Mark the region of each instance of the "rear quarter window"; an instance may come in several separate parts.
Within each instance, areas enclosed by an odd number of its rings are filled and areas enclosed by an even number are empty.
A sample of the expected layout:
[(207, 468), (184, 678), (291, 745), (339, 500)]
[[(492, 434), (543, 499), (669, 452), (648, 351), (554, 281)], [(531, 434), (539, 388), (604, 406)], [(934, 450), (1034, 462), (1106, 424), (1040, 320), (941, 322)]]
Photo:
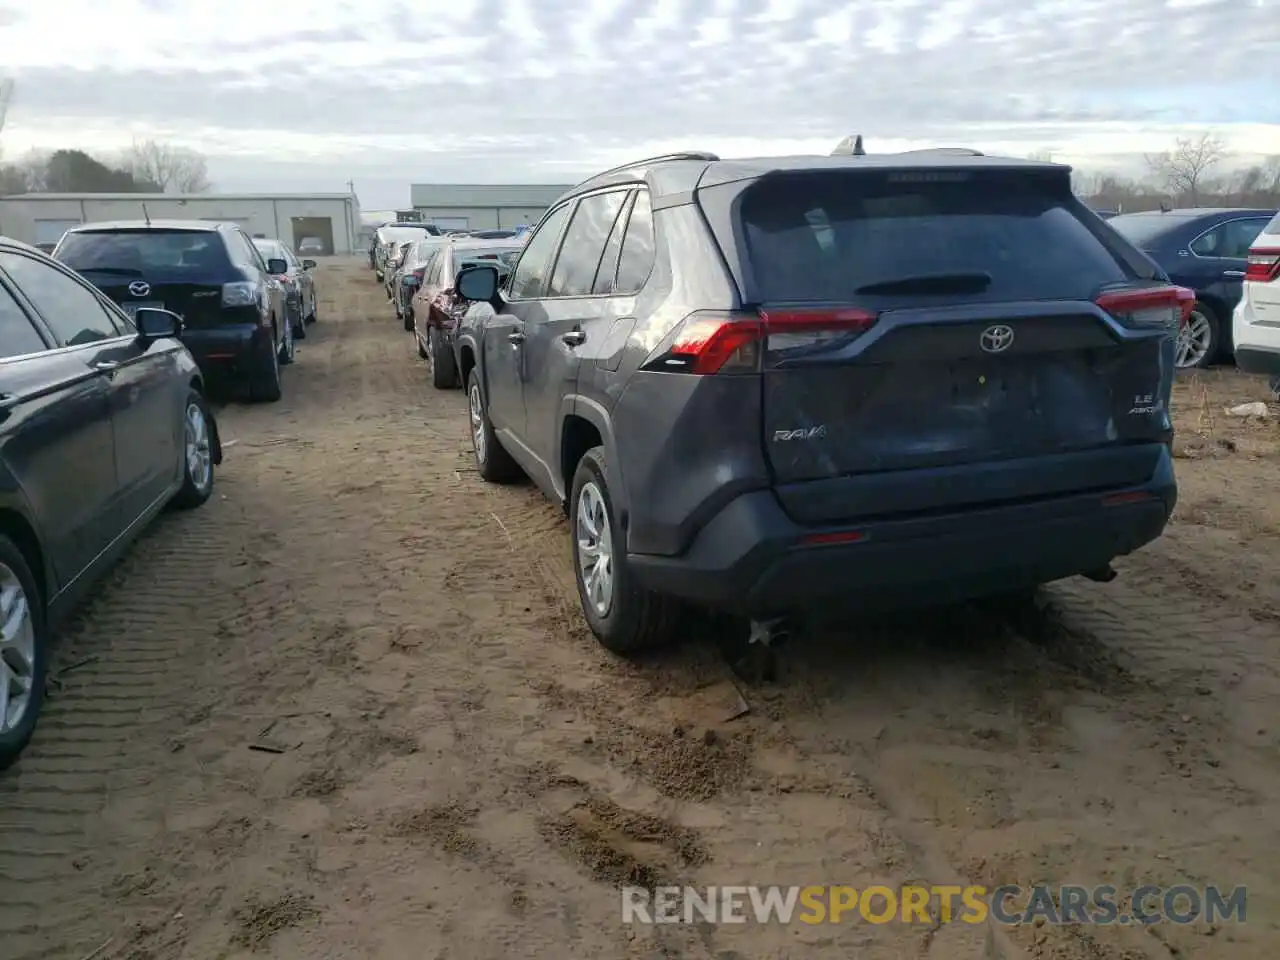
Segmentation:
[(1083, 218), (1077, 200), (1057, 193), (1053, 184), (1023, 173), (949, 172), (954, 179), (929, 180), (879, 173), (845, 172), (767, 177), (746, 189), (740, 200), (739, 225), (758, 300), (848, 302), (864, 286), (920, 275), (986, 273), (992, 280), (982, 292), (894, 295), (893, 302), (994, 301), (1091, 298), (1101, 286), (1133, 279), (1134, 273), (1108, 245)]

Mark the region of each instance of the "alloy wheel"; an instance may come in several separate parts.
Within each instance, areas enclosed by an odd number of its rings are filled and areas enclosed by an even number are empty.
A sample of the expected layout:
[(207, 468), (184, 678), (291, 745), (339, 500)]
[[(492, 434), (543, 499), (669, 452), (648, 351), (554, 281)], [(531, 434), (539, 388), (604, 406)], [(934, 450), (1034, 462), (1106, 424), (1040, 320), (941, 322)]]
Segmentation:
[(0, 734), (7, 733), (21, 724), (29, 708), (35, 685), (35, 626), (27, 595), (16, 573), (7, 565), (0, 563)]
[(485, 464), (487, 455), (487, 446), (485, 432), (485, 418), (480, 390), (478, 383), (473, 383), (469, 391), (469, 405), (473, 444), (476, 458), (479, 464)]
[(191, 481), (201, 493), (208, 489), (212, 473), (212, 462), (207, 419), (199, 404), (189, 403), (186, 410), (185, 421), (185, 454), (187, 471)]
[(1191, 314), (1186, 323), (1181, 326), (1177, 335), (1175, 353), (1175, 365), (1179, 368), (1193, 367), (1201, 363), (1211, 348), (1213, 335), (1211, 319), (1197, 308)]
[(595, 482), (587, 482), (580, 490), (577, 504), (575, 530), (580, 581), (585, 595), (598, 616), (606, 618), (612, 606), (614, 581), (612, 538), (608, 515), (603, 496)]

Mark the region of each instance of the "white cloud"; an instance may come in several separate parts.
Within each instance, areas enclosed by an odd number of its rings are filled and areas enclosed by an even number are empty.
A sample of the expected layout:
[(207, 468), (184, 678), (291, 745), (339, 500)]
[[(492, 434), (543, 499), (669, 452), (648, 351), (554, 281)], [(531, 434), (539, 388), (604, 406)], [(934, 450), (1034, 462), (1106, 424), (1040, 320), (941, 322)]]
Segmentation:
[(243, 180), (288, 168), (342, 181), (357, 170), (392, 181), (463, 179), (558, 180), (672, 145), (736, 154), (827, 150), (845, 134), (862, 131), (871, 150), (944, 142), (1018, 154), (1044, 148), (1077, 165), (1117, 162), (1166, 147), (1175, 135), (1216, 129), (1243, 155), (1280, 154), (1280, 111), (1262, 65), (1275, 58), (1275, 5), (1254, 0), (949, 0), (414, 0), (369, 4), (347, 0), (199, 3), (194, 0), (0, 0), (0, 68), (16, 72), (17, 86), (1, 144), (9, 157), (33, 147), (79, 146), (109, 152), (145, 135), (169, 138), (209, 153), (215, 177)]

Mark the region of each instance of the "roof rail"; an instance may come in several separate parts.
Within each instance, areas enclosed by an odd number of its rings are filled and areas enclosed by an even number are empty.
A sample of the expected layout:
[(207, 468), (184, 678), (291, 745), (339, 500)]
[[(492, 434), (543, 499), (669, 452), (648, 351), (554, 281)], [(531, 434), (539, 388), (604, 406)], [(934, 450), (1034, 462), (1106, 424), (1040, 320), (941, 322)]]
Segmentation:
[(703, 151), (686, 151), (655, 156), (628, 162), (592, 175), (581, 183), (586, 183), (596, 179), (634, 167), (662, 162), (682, 160), (692, 160), (710, 162), (716, 162), (721, 159), (718, 155)]
[(897, 155), (936, 154), (944, 154), (974, 156), (986, 156), (982, 152), (971, 148), (961, 147), (935, 147), (904, 151)]

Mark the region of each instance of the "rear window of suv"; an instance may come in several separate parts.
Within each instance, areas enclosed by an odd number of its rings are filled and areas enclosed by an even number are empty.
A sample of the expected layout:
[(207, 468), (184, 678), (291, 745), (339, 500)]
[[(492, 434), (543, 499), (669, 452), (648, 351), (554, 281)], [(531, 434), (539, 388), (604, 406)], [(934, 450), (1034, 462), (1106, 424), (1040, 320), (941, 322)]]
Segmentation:
[(225, 268), (229, 262), (222, 240), (215, 231), (192, 231), (149, 229), (106, 232), (86, 231), (67, 233), (56, 252), (57, 259), (80, 272), (98, 270), (136, 272), (141, 276), (150, 276), (158, 271), (183, 273)]
[[(853, 298), (903, 306), (961, 300), (972, 302), (1092, 298), (1100, 287), (1135, 279), (1130, 269), (1077, 214), (1073, 197), (1059, 195), (1056, 185), (1033, 174), (986, 171), (947, 171), (940, 176), (858, 171), (777, 175), (764, 178), (744, 191), (738, 211), (757, 300), (849, 302)], [(948, 287), (944, 282), (931, 288), (906, 285), (890, 292), (859, 292), (863, 288), (919, 277), (989, 275), (989, 282)]]

